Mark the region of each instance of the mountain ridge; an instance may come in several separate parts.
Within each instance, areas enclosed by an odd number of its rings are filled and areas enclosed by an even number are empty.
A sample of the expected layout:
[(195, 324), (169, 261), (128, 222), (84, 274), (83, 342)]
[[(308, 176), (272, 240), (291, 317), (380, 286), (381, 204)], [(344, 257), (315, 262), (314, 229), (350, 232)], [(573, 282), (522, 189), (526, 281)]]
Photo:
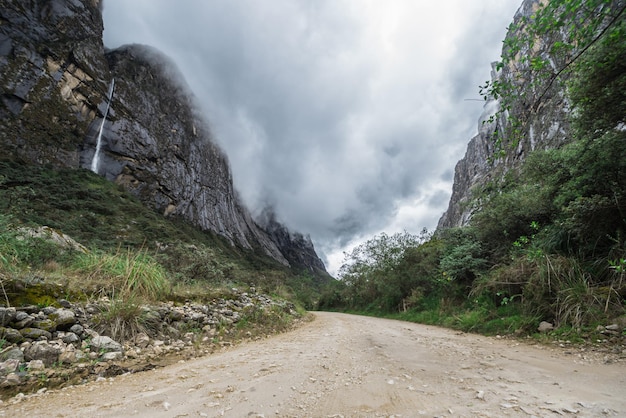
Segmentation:
[[(129, 45), (109, 51), (103, 44), (102, 2), (89, 0), (54, 0), (44, 3), (7, 0), (0, 10), (0, 72), (2, 87), (0, 141), (8, 157), (30, 163), (63, 168), (90, 168), (95, 150), (98, 131), (102, 128), (102, 148), (99, 173), (120, 185), (165, 216), (181, 217), (200, 228), (223, 236), (233, 244), (252, 250), (257, 250), (286, 266), (291, 264), (265, 230), (254, 220), (234, 189), (228, 159), (215, 143), (205, 118), (173, 61), (150, 46)], [(103, 120), (110, 82), (115, 78), (115, 88), (106, 120)], [(314, 252), (308, 252), (314, 263), (323, 264)]]

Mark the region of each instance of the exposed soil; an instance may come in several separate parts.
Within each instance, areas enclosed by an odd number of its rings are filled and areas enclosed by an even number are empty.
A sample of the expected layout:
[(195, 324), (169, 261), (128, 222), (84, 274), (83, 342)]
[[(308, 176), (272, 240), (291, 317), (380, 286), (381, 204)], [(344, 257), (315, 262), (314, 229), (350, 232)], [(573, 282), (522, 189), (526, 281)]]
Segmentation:
[(316, 319), (293, 331), (260, 341), (245, 343), (199, 359), (184, 361), (163, 368), (109, 378), (82, 385), (9, 400), (0, 405), (0, 416), (47, 417), (222, 417), (426, 417), (574, 416), (578, 417), (621, 416), (626, 413), (626, 362), (617, 357), (608, 363), (601, 358), (580, 349), (567, 350), (457, 332), (446, 329), (404, 322), (332, 313), (315, 313)]

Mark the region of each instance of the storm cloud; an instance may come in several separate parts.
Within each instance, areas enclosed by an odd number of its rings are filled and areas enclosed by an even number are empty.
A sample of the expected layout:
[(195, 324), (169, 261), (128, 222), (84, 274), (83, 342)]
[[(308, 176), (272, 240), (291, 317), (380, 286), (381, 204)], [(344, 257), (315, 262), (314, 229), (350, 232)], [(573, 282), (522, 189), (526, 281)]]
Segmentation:
[(505, 31), (522, 0), (441, 0), (436, 2), (415, 0), (194, 0), (104, 0), (105, 46), (112, 48), (132, 42), (155, 46), (174, 60), (196, 96), (218, 142), (229, 157), (237, 190), (253, 213), (272, 204), (279, 219), (289, 227), (310, 236), (332, 273), (339, 267), (343, 251), (379, 232), (432, 230), (446, 208), (452, 187), (453, 169), (476, 130), (482, 107), (477, 86), (489, 78), (491, 61), (498, 60)]

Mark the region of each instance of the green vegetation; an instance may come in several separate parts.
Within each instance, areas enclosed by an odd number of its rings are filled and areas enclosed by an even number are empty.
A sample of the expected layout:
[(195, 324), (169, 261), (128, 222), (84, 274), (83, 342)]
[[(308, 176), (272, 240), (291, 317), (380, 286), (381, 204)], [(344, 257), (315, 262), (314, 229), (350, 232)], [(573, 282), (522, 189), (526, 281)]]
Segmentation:
[[(507, 72), (505, 77), (482, 86), (482, 95), (499, 99), (501, 106), (494, 119), (509, 114), (506, 130), (495, 137), (500, 154), (526, 134), (527, 121), (537, 114), (550, 88), (565, 91), (571, 111), (569, 143), (557, 149), (534, 151), (518, 170), (475, 190), (476, 211), (468, 226), (415, 236), (408, 233), (376, 236), (347, 254), (338, 280), (321, 287), (319, 278), (285, 268), (257, 252), (233, 246), (222, 237), (198, 230), (180, 219), (169, 220), (152, 211), (117, 186), (86, 170), (60, 170), (0, 159), (0, 297), (7, 306), (25, 303), (46, 306), (59, 299), (107, 297), (112, 301), (96, 320), (98, 328), (122, 339), (150, 326), (140, 306), (146, 301), (208, 299), (233, 286), (253, 286), (265, 292), (300, 303), (302, 307), (363, 312), (490, 334), (533, 334), (542, 319), (556, 324), (554, 335), (571, 339), (626, 314), (626, 23), (624, 2), (605, 0), (552, 0), (510, 28), (499, 69)], [(237, 332), (248, 333), (252, 322), (277, 329), (286, 327), (284, 312), (275, 306), (267, 315), (250, 308), (237, 326)], [(43, 225), (70, 236), (86, 247), (86, 251), (65, 248), (28, 232)]]
[[(501, 61), (496, 64), (496, 70), (503, 71), (503, 76), (495, 80), (487, 81), (479, 90), (486, 101), (491, 98), (498, 99), (500, 103), (499, 111), (489, 121), (507, 119), (504, 132), (495, 132), (495, 143), (499, 157), (506, 154), (506, 145), (516, 146), (526, 132), (529, 120), (534, 117), (550, 95), (554, 92), (563, 90), (568, 79), (575, 73), (580, 74), (580, 62), (585, 61), (597, 71), (602, 71), (602, 65), (589, 60), (591, 49), (610, 38), (624, 37), (619, 28), (623, 23), (626, 7), (623, 2), (612, 0), (552, 0), (540, 4), (531, 16), (522, 16), (508, 28), (508, 35), (504, 41)], [(596, 79), (592, 76), (585, 82), (591, 89), (596, 81), (606, 88), (619, 87), (602, 84), (608, 80)], [(605, 51), (608, 55), (607, 61), (620, 62), (610, 51)], [(604, 107), (606, 102), (595, 102)]]
[(167, 296), (170, 290), (170, 284), (167, 278), (167, 274), (163, 267), (152, 257), (144, 251), (127, 249), (126, 251), (114, 253), (106, 253), (90, 252), (77, 254), (75, 260), (76, 272), (86, 276), (89, 282), (97, 286), (99, 293), (117, 295), (123, 297), (137, 296), (149, 300), (159, 300)]
[(94, 330), (100, 334), (107, 335), (117, 341), (125, 341), (134, 338), (138, 333), (146, 331), (149, 324), (145, 317), (145, 313), (141, 304), (141, 299), (131, 295), (124, 297), (118, 297), (102, 307), (102, 311), (97, 314), (94, 318)]
[[(221, 237), (199, 230), (179, 219), (169, 220), (149, 209), (118, 186), (86, 170), (60, 170), (0, 159), (0, 303), (8, 305), (31, 304), (44, 306), (56, 303), (58, 298), (77, 299), (108, 297), (112, 303), (107, 312), (101, 312), (102, 327), (115, 334), (125, 335), (144, 326), (140, 319), (142, 303), (164, 300), (207, 300), (227, 293), (224, 289), (254, 287), (260, 291), (291, 300), (306, 307), (312, 306), (316, 301), (318, 281), (306, 273), (295, 272), (256, 252), (234, 246)], [(32, 232), (43, 225), (56, 234), (65, 234), (84, 246), (71, 249), (37, 236)]]
[[(538, 10), (532, 19), (521, 22), (527, 29), (516, 38), (507, 38), (502, 66), (529, 62), (524, 71), (537, 72), (532, 78), (540, 84), (529, 90), (538, 94), (527, 102), (538, 106), (544, 92), (566, 69), (569, 73), (564, 86), (571, 107), (570, 142), (558, 149), (540, 150), (531, 154), (520, 169), (475, 191), (476, 207), (480, 207), (467, 226), (412, 238), (379, 236), (372, 239), (347, 256), (341, 272), (342, 281), (325, 290), (319, 304), (322, 309), (340, 309), (394, 317), (489, 334), (533, 334), (542, 319), (556, 324), (555, 336), (591, 334), (598, 324), (606, 324), (626, 314), (626, 115), (626, 19), (621, 18), (625, 7), (617, 8), (618, 2), (604, 1), (583, 2), (554, 0)], [(541, 40), (562, 29), (569, 31), (570, 39), (551, 45), (552, 52), (561, 58), (559, 72), (547, 68), (543, 58), (527, 54)], [(501, 97), (506, 111), (516, 110), (508, 106), (520, 98), (520, 80), (529, 74), (518, 74), (516, 78), (490, 85), (488, 95)], [(522, 124), (515, 133), (524, 133)]]

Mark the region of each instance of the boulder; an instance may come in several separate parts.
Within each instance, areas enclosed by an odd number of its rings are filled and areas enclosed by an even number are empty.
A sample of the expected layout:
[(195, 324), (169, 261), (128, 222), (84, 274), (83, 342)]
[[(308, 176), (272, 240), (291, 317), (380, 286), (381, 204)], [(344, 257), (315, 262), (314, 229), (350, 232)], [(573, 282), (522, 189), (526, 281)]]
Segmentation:
[(123, 353), (120, 351), (111, 351), (113, 352), (108, 352), (103, 354), (101, 358), (104, 361), (115, 361), (123, 359)]
[(181, 310), (173, 309), (175, 310), (171, 310), (168, 315), (168, 320), (171, 322), (177, 322), (182, 320), (183, 318), (183, 312), (179, 311)]
[(15, 319), (16, 313), (16, 309), (13, 307), (0, 307), (0, 326), (4, 327), (11, 323)]
[(50, 315), (56, 312), (57, 310), (58, 309), (52, 306), (46, 306), (48, 307), (44, 307), (41, 311), (44, 315)]
[(20, 362), (18, 359), (9, 359), (5, 361), (0, 363), (0, 376), (5, 376), (11, 373), (17, 372)]
[(74, 346), (70, 344), (66, 346), (64, 350), (59, 354), (58, 361), (64, 364), (71, 364), (76, 362), (77, 360), (76, 350)]
[(76, 334), (72, 332), (62, 332), (57, 336), (66, 344), (75, 344), (80, 345), (81, 340), (79, 336)]
[(23, 311), (17, 311), (15, 317), (15, 322), (17, 322), (22, 321), (26, 319), (30, 319), (34, 320), (34, 318), (32, 317), (27, 313)]
[(43, 361), (41, 360), (32, 360), (28, 362), (27, 367), (28, 370), (31, 371), (43, 370), (45, 367), (45, 365)]
[(55, 331), (57, 327), (57, 325), (54, 320), (48, 319), (45, 319), (41, 320), (35, 320), (31, 325), (33, 328), (37, 328), (48, 332), (51, 333)]
[(24, 312), (18, 312), (18, 314), (16, 317), (16, 321), (13, 325), (14, 328), (19, 329), (27, 328), (31, 326), (35, 320), (36, 319), (32, 316)]
[(41, 226), (37, 228), (22, 228), (22, 230), (27, 236), (32, 237), (40, 238), (53, 243), (64, 249), (69, 249), (85, 253), (89, 252), (87, 248), (67, 235), (48, 226)]
[(21, 362), (24, 361), (24, 356), (23, 351), (16, 347), (9, 347), (1, 352), (0, 355), (0, 361), (4, 361), (12, 359), (15, 359)]
[(140, 334), (137, 334), (134, 340), (136, 346), (142, 349), (146, 348), (150, 343), (150, 338), (147, 334), (143, 333), (138, 333)]
[(0, 327), (0, 338), (10, 343), (17, 344), (18, 344), (24, 341), (24, 338), (21, 333), (17, 330), (12, 328), (8, 328)]
[(24, 350), (25, 361), (36, 360), (41, 360), (43, 364), (49, 367), (53, 364), (58, 361), (60, 353), (62, 352), (62, 348), (57, 345), (53, 345), (45, 341), (38, 341), (33, 343)]
[(546, 321), (542, 321), (539, 325), (537, 330), (541, 333), (544, 333), (550, 331), (554, 329), (554, 325), (551, 323)]
[(68, 309), (72, 308), (72, 303), (64, 299), (59, 299), (58, 302), (61, 307)]
[(25, 305), (18, 308), (17, 309), (19, 312), (23, 312), (27, 314), (37, 314), (39, 311), (39, 307), (35, 305)]
[(90, 343), (90, 348), (92, 352), (122, 352), (123, 350), (122, 345), (108, 336), (99, 336), (92, 339)]
[(21, 383), (19, 375), (16, 373), (11, 373), (6, 376), (6, 378), (0, 383), (0, 387), (13, 387), (18, 385)]
[(67, 309), (58, 309), (53, 313), (49, 315), (48, 314), (48, 318), (56, 323), (56, 328), (60, 330), (67, 330), (71, 328), (77, 322), (75, 313), (71, 310)]
[(36, 340), (43, 337), (44, 338), (49, 340), (52, 338), (52, 334), (49, 332), (42, 329), (36, 328), (32, 328), (28, 327), (30, 328), (24, 328), (19, 331), (23, 338), (32, 340)]

